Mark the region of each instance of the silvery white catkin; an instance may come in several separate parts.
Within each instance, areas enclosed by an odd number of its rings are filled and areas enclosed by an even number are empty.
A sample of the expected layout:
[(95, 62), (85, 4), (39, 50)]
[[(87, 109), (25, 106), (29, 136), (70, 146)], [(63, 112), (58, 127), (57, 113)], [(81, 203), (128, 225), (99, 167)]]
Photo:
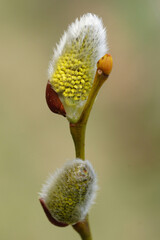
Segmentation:
[(89, 13), (84, 15), (79, 19), (76, 19), (68, 28), (61, 38), (59, 43), (55, 49), (54, 48), (54, 53), (49, 65), (48, 74), (48, 78), (51, 85), (55, 92), (58, 93), (60, 99), (64, 107), (66, 112), (66, 116), (71, 120), (76, 122), (80, 115), (86, 102), (87, 98), (92, 87), (93, 82), (96, 70), (96, 63), (101, 57), (107, 53), (108, 49), (107, 43), (106, 30), (103, 25), (102, 20), (97, 16), (93, 14)]
[(69, 224), (74, 224), (84, 219), (94, 201), (96, 194), (97, 186), (97, 182), (96, 175), (92, 166), (88, 160), (84, 161), (80, 159), (76, 159), (71, 161), (64, 165), (64, 167), (58, 170), (52, 175), (48, 178), (46, 182), (43, 186), (40, 194), (40, 198), (44, 201), (47, 208), (54, 219), (59, 222)]

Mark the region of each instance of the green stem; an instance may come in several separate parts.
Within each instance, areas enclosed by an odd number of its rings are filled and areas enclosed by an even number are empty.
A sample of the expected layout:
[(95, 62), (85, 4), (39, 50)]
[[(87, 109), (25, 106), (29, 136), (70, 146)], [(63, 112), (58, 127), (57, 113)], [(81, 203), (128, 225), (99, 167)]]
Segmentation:
[(89, 225), (88, 217), (86, 217), (86, 219), (82, 222), (76, 223), (78, 224), (73, 225), (73, 227), (75, 230), (76, 231), (80, 234), (82, 240), (92, 240), (92, 238)]
[[(92, 88), (90, 92), (86, 103), (83, 111), (78, 122), (74, 123), (70, 123), (70, 131), (74, 142), (75, 148), (76, 158), (81, 158), (79, 159), (85, 160), (85, 132), (88, 119), (95, 99), (98, 93), (98, 92), (102, 85), (104, 83), (108, 76), (104, 74), (103, 73), (101, 70), (97, 70), (96, 73)], [(88, 215), (85, 220), (74, 225), (73, 226), (73, 227), (80, 235), (82, 239), (83, 240), (92, 240), (92, 238), (90, 228), (89, 226)]]
[(81, 158), (79, 159), (85, 160), (85, 136), (86, 124), (80, 123), (71, 123), (70, 126), (70, 131), (74, 142), (75, 148), (76, 158)]
[(108, 75), (104, 75), (101, 70), (97, 70), (92, 88), (90, 92), (86, 103), (82, 113), (77, 123), (70, 123), (70, 131), (74, 142), (76, 155), (77, 158), (82, 158), (80, 159), (85, 160), (85, 134), (87, 122), (94, 102), (99, 90), (105, 81), (108, 77)]
[(96, 97), (101, 87), (106, 80), (107, 80), (108, 76), (109, 75), (105, 75), (99, 68), (96, 72), (95, 78), (93, 84), (93, 85), (90, 92), (86, 103), (82, 113), (79, 120), (78, 119), (78, 123), (81, 123), (86, 124), (88, 120), (89, 116), (91, 110)]

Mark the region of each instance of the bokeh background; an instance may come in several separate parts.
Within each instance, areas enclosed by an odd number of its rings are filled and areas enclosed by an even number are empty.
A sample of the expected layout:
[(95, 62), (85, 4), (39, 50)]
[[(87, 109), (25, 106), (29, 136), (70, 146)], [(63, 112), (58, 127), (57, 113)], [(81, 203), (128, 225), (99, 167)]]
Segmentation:
[(76, 232), (70, 227), (64, 228), (55, 227), (48, 222), (38, 201), (38, 193), (48, 174), (64, 164), (66, 160), (74, 159), (74, 149), (67, 122), (65, 118), (51, 113), (47, 107), (45, 100), (45, 90), (47, 79), (47, 69), (49, 60), (52, 54), (52, 49), (56, 44), (66, 28), (76, 18), (87, 12), (92, 12), (102, 17), (104, 24), (107, 28), (109, 47), (114, 60), (114, 67), (111, 75), (101, 90), (93, 109), (88, 123), (86, 143), (86, 158), (90, 160), (96, 170), (99, 181), (99, 189), (96, 203), (90, 213), (90, 221), (94, 239), (127, 240), (160, 240), (160, 234), (160, 106), (160, 0), (137, 0), (133, 1), (119, 0), (78, 1), (46, 0), (0, 0), (0, 112), (0, 235), (0, 239), (4, 240), (53, 239), (71, 240), (80, 239)]

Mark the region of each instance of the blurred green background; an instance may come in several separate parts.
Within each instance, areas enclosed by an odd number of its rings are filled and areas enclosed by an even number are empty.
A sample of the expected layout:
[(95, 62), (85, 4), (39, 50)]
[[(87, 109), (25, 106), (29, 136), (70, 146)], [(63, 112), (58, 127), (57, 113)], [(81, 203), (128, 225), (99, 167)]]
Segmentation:
[(41, 240), (60, 239), (71, 240), (80, 239), (76, 232), (70, 227), (64, 228), (55, 227), (48, 222), (38, 201), (38, 192), (49, 173), (62, 166), (66, 160), (74, 159), (74, 149), (67, 122), (63, 117), (51, 113), (45, 102), (45, 90), (47, 79), (47, 69), (49, 60), (52, 54), (52, 49), (56, 44), (66, 28), (76, 18), (87, 12), (92, 12), (102, 17), (104, 24), (107, 28), (109, 47), (115, 63), (110, 77), (101, 90), (93, 109), (88, 123), (86, 143), (86, 158), (90, 160), (96, 170), (99, 181), (99, 189), (96, 203), (90, 213), (90, 221), (94, 239), (125, 240), (160, 240), (160, 234), (160, 106), (160, 13), (160, 4), (158, 0), (113, 1), (105, 0), (93, 1), (29, 0), (0, 0), (0, 56), (1, 60), (0, 69), (0, 156), (0, 186), (1, 190), (0, 203), (0, 240), (21, 240), (36, 239)]

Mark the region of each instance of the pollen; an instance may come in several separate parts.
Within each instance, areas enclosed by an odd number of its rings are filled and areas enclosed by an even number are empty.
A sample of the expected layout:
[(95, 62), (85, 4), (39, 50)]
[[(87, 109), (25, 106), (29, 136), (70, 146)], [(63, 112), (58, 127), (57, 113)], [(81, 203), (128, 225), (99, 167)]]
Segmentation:
[[(94, 67), (92, 59), (92, 48), (91, 50), (88, 44), (87, 37), (86, 35), (85, 38), (81, 39), (80, 37), (74, 41), (68, 46), (66, 48), (63, 54), (59, 57), (57, 62), (55, 66), (55, 70), (52, 75), (50, 82), (54, 90), (59, 94), (60, 94), (66, 98), (69, 98), (73, 103), (82, 100), (86, 100), (88, 96), (90, 89), (91, 89), (94, 75)], [(86, 57), (86, 52), (88, 53)]]

